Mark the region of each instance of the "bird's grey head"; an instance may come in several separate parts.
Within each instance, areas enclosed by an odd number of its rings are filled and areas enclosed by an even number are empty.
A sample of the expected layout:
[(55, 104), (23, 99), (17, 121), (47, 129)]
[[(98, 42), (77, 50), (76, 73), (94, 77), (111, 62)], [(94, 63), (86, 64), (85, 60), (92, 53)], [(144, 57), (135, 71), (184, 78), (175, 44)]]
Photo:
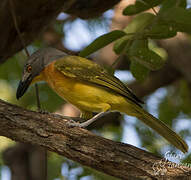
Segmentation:
[(64, 56), (68, 54), (54, 48), (48, 47), (49, 48), (44, 48), (37, 51), (30, 56), (27, 61), (24, 67), (22, 78), (17, 89), (16, 97), (18, 99), (23, 96), (33, 79), (35, 77), (41, 73), (47, 65), (49, 65), (51, 62)]

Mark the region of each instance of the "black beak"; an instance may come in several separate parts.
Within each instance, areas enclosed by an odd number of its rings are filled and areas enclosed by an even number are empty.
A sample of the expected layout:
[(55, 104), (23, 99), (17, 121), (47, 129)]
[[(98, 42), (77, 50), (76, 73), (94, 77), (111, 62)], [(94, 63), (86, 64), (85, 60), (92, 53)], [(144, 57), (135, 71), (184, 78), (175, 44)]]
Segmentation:
[(16, 98), (18, 99), (24, 95), (24, 94), (27, 90), (32, 80), (31, 76), (28, 76), (26, 80), (22, 80), (19, 82), (19, 86), (18, 86), (16, 94)]

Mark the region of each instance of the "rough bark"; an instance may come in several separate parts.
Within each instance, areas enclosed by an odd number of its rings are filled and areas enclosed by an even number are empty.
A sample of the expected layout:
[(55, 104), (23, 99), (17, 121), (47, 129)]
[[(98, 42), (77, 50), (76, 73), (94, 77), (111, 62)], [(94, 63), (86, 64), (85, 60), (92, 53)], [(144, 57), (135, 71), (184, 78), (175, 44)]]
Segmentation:
[[(154, 175), (153, 164), (159, 163), (162, 159), (150, 153), (127, 144), (112, 141), (95, 135), (85, 129), (77, 128), (70, 128), (66, 125), (67, 120), (47, 114), (42, 114), (24, 109), (0, 100), (0, 135), (8, 137), (16, 141), (41, 146), (49, 150), (57, 153), (82, 164), (96, 169), (97, 170), (122, 179), (160, 179), (161, 177)], [(186, 167), (182, 168), (178, 167), (166, 167), (167, 171), (163, 177), (173, 179), (190, 177), (191, 169)]]
[(14, 8), (19, 28), (26, 45), (30, 44), (33, 41), (38, 38), (38, 37), (45, 29), (52, 22), (60, 12), (67, 12), (72, 15), (79, 16), (83, 18), (88, 18), (97, 16), (114, 6), (120, 0), (112, 0), (108, 1), (96, 0), (89, 1), (83, 0), (40, 0), (36, 1), (32, 0), (11, 0), (15, 6), (13, 7), (10, 4), (10, 0), (1, 0), (0, 3), (0, 43), (1, 41), (0, 50), (0, 63), (2, 63), (17, 52), (23, 48), (20, 40), (14, 26), (13, 19), (11, 15), (11, 7)]

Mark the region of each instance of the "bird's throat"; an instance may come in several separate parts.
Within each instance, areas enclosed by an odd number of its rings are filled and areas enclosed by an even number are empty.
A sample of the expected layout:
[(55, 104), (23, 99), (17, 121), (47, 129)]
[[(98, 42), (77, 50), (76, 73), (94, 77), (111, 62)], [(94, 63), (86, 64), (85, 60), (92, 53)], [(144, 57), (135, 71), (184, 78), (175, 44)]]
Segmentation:
[(32, 84), (33, 84), (40, 81), (45, 81), (44, 72), (41, 72), (39, 75), (34, 78), (33, 79), (31, 83)]

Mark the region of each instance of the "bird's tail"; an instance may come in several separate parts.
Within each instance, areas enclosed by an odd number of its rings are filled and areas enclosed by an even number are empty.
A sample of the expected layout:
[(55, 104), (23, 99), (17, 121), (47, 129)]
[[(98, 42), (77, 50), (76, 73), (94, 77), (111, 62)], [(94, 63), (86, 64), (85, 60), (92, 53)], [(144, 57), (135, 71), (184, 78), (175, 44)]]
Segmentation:
[(167, 140), (173, 145), (184, 153), (188, 151), (188, 146), (184, 140), (176, 133), (172, 130), (166, 125), (161, 121), (150, 114), (143, 109), (139, 107), (135, 109), (139, 112), (137, 114), (136, 112), (136, 117), (142, 121), (147, 125), (157, 132)]

